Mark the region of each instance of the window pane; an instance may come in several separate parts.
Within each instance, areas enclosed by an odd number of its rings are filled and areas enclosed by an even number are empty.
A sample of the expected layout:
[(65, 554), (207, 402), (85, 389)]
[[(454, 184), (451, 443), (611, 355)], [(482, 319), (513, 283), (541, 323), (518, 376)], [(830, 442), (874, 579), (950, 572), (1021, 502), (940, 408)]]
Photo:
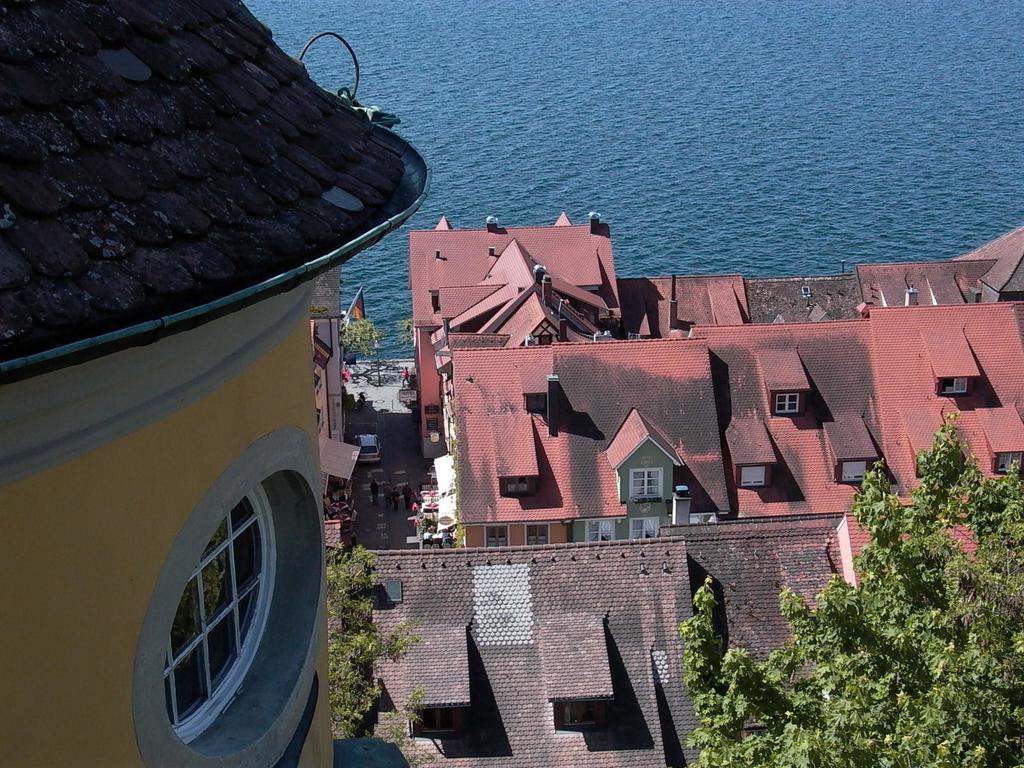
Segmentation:
[(231, 519), (232, 529), (235, 531), (239, 530), (245, 522), (254, 516), (254, 510), (248, 498), (243, 498), (232, 510), (230, 515)]
[(225, 549), (203, 569), (201, 578), (203, 593), (205, 617), (207, 626), (213, 623), (217, 616), (230, 601), (232, 597), (230, 581), (230, 565), (227, 551)]
[(174, 720), (172, 705), (172, 698), (170, 676), (169, 674), (164, 678), (165, 692), (165, 702), (169, 719), (170, 719), (173, 724)]
[(233, 617), (229, 612), (208, 634), (207, 641), (210, 664), (210, 675), (214, 688), (218, 684), (223, 673), (235, 656), (234, 623)]
[(238, 535), (233, 544), (234, 550), (234, 561), (236, 572), (236, 584), (240, 592), (248, 584), (259, 571), (260, 565), (259, 561), (260, 555), (259, 537), (258, 526), (252, 525), (242, 533)]
[(204, 557), (214, 550), (220, 544), (226, 539), (228, 534), (227, 523), (226, 517), (221, 523), (217, 530), (211, 539), (204, 552)]
[(189, 580), (183, 592), (171, 629), (171, 645), (175, 656), (188, 645), (190, 641), (198, 635), (200, 628), (200, 622), (197, 580), (193, 578)]
[(238, 605), (239, 625), (242, 641), (244, 642), (252, 621), (258, 593), (258, 587), (254, 587), (247, 595), (240, 600)]
[(179, 721), (192, 712), (205, 698), (205, 681), (203, 665), (202, 646), (201, 643), (184, 658), (179, 663), (174, 672), (174, 683), (179, 717)]

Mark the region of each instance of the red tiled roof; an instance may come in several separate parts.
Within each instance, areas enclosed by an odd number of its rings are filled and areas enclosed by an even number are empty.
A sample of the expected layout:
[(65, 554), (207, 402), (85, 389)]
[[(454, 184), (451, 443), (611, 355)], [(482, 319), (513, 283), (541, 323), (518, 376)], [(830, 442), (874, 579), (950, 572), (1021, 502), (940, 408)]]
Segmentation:
[[(484, 350), (453, 350), (460, 509), (464, 522), (547, 520), (624, 515), (624, 507), (619, 501), (616, 473), (602, 455), (633, 407), (640, 411), (647, 422), (663, 434), (685, 466), (677, 468), (678, 482), (692, 486), (694, 510), (727, 508), (721, 451), (707, 350), (702, 343), (683, 339), (648, 342), (605, 342)], [(493, 415), (497, 413), (524, 409), (523, 392), (537, 390), (548, 374), (558, 375), (563, 396), (558, 404), (561, 414), (557, 436), (550, 435), (545, 416), (532, 415), (540, 480), (536, 496), (510, 498), (499, 495)]]
[(617, 470), (645, 441), (651, 441), (677, 465), (681, 463), (670, 441), (662, 434), (658, 428), (652, 425), (634, 408), (629, 413), (605, 451), (606, 458), (611, 466)]
[(594, 698), (612, 698), (614, 693), (610, 670), (603, 614), (592, 612), (569, 611), (549, 618), (539, 633), (539, 646), (545, 690), (548, 700), (574, 700)]
[(729, 449), (733, 466), (770, 464), (776, 463), (776, 456), (768, 431), (763, 420), (759, 417), (740, 417), (732, 420), (725, 432), (726, 441)]
[(906, 302), (906, 291), (910, 287), (917, 289), (919, 306), (961, 304), (965, 302), (964, 293), (969, 286), (977, 286), (980, 278), (994, 262), (980, 262), (935, 261), (914, 263), (868, 264), (858, 265), (856, 271), (863, 299), (880, 307), (903, 307)]
[[(541, 227), (519, 227), (499, 228), (493, 232), (486, 229), (444, 230), (419, 230), (411, 232), (409, 240), (410, 278), (412, 293), (414, 322), (417, 327), (440, 325), (440, 315), (432, 310), (429, 293), (443, 286), (475, 285), (483, 281), (494, 263), (494, 258), (487, 256), (491, 247), (500, 255), (513, 240), (537, 263), (544, 265), (550, 274), (579, 287), (600, 287), (600, 294), (610, 307), (619, 306), (611, 241), (606, 227), (599, 224), (598, 233), (592, 233), (590, 223), (583, 225), (564, 225)], [(434, 257), (438, 251), (442, 258)]]
[(450, 320), (458, 316), (504, 287), (500, 285), (490, 284), (479, 284), (481, 285), (442, 287), (438, 290), (441, 317)]
[[(422, 691), (422, 705), (429, 707), (463, 706), (471, 704), (467, 628), (465, 624), (444, 621), (444, 617), (438, 617), (428, 624), (416, 626), (413, 631), (418, 638), (399, 659), (392, 661), (383, 658), (376, 669), (377, 675), (388, 681), (388, 695), (395, 701), (406, 702), (417, 688)], [(405, 590), (403, 581), (403, 600)], [(409, 684), (414, 680), (415, 686)]]
[(645, 336), (667, 337), (670, 320), (669, 313), (673, 279), (675, 281), (676, 309), (676, 320), (683, 325), (719, 325), (742, 324), (747, 314), (746, 294), (742, 275), (717, 275), (713, 276), (683, 276), (656, 278), (625, 278), (618, 281), (624, 331), (628, 333), (638, 333)]
[(860, 459), (872, 459), (878, 457), (878, 450), (862, 417), (858, 415), (837, 415), (833, 421), (822, 424), (833, 455), (837, 461)]
[(980, 421), (989, 445), (993, 453), (1014, 452), (1024, 451), (1024, 424), (1016, 408), (1011, 406), (1005, 406), (1000, 408), (978, 409), (976, 413)]
[(490, 268), (484, 278), (482, 283), (489, 284), (510, 285), (520, 290), (532, 285), (535, 281), (533, 270), (534, 263), (520, 247), (517, 241), (513, 239), (507, 245)]
[(555, 223), (555, 226), (572, 226), (572, 223), (567, 214), (563, 211), (559, 216)]
[(451, 327), (456, 328), (475, 321), (487, 322), (495, 313), (518, 295), (516, 287), (506, 285), (500, 287), (450, 320)]
[(493, 414), (491, 421), (494, 439), (495, 461), (495, 472), (499, 478), (538, 475), (537, 455), (534, 445), (534, 428), (530, 414), (522, 410)]
[(959, 377), (975, 377), (981, 375), (967, 339), (962, 329), (943, 324), (922, 327), (920, 333), (931, 360), (932, 368), (936, 378)]
[(1019, 291), (1024, 287), (1024, 277), (1021, 273), (1021, 264), (1024, 257), (1024, 226), (1002, 235), (974, 250), (957, 257), (955, 261), (994, 260), (990, 267), (982, 276), (982, 281), (999, 291), (1008, 289)]
[(452, 228), (449, 221), (446, 216), (442, 215), (439, 220), (436, 226), (435, 225), (435, 230), (442, 231), (447, 230), (451, 230)]
[(943, 414), (938, 404), (933, 404), (929, 407), (904, 409), (901, 414), (906, 435), (913, 456), (916, 460), (917, 454), (932, 447), (936, 435), (943, 423)]
[(809, 390), (810, 386), (797, 349), (792, 345), (779, 348), (768, 348), (759, 350), (758, 357), (767, 389), (772, 392), (780, 392), (785, 391), (792, 392)]

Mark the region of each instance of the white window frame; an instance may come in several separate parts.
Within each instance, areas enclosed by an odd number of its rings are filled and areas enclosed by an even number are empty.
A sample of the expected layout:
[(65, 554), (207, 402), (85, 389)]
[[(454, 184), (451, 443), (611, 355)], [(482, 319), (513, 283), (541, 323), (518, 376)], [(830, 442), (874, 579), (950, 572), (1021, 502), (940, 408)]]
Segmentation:
[[(868, 469), (868, 462), (865, 460), (851, 460), (847, 461), (842, 461), (840, 469), (842, 482), (861, 482)], [(847, 469), (849, 465), (862, 465), (863, 469), (859, 474)]]
[(703, 513), (689, 513), (689, 522), (691, 525), (700, 524), (709, 524), (717, 522), (717, 514), (713, 512), (707, 512)]
[[(740, 487), (762, 487), (766, 485), (767, 471), (765, 465), (751, 465), (740, 467)], [(751, 478), (747, 477), (748, 472), (753, 472), (758, 469), (761, 475)]]
[(996, 453), (996, 472), (1000, 474), (1008, 474), (1012, 464), (1015, 460), (1020, 465), (1024, 459), (1024, 452), (1018, 451), (1013, 451), (1009, 452), (1000, 452)]
[[(630, 498), (661, 498), (663, 494), (663, 469), (659, 467), (629, 469), (630, 485)], [(639, 486), (643, 492), (637, 492), (639, 479)], [(654, 493), (650, 492), (653, 488)]]
[(951, 380), (952, 384), (950, 387), (940, 386), (940, 394), (947, 395), (966, 394), (968, 387), (968, 377), (943, 377), (940, 381), (940, 385), (947, 380)]
[[(229, 580), (231, 596), (226, 606), (221, 607), (215, 625), (228, 619), (234, 623), (235, 659), (227, 666), (227, 671), (214, 687), (211, 677), (207, 639), (210, 627), (206, 625), (205, 601), (201, 592), (198, 606), (201, 628), (199, 634), (175, 654), (168, 634), (163, 677), (165, 686), (169, 686), (171, 705), (170, 717), (172, 728), (183, 742), (188, 743), (206, 731), (233, 700), (254, 658), (263, 634), (273, 592), (276, 558), (270, 502), (261, 485), (243, 498), (252, 506), (254, 514), (241, 525), (237, 531), (230, 527), (227, 537), (208, 553), (204, 554), (189, 578), (186, 588), (201, 574), (202, 570), (224, 552), (228, 554), (232, 576)], [(201, 649), (203, 682), (208, 697), (195, 711), (183, 718), (178, 718), (173, 671), (196, 648)], [(260, 571), (240, 595), (235, 586), (234, 542), (252, 526), (257, 526), (260, 538)], [(254, 590), (258, 590), (252, 618), (244, 639), (241, 635), (242, 625), (238, 604)], [(232, 510), (228, 510), (224, 517), (229, 527)]]
[(635, 517), (630, 519), (630, 539), (641, 539), (654, 538), (659, 535), (660, 527), (660, 517)]
[(615, 539), (615, 535), (614, 520), (605, 518), (605, 519), (586, 520), (585, 525), (585, 539), (587, 542), (610, 541)]
[[(509, 530), (507, 525), (498, 525), (496, 526), (485, 526), (485, 546), (490, 548), (497, 547), (508, 546), (509, 538)], [(491, 539), (490, 530), (504, 530), (504, 543), (491, 543)], [(495, 537), (495, 541), (498, 542), (499, 537)]]
[(789, 415), (798, 414), (800, 410), (801, 393), (797, 392), (784, 392), (774, 394), (774, 405), (773, 412), (778, 415)]
[[(526, 545), (545, 545), (550, 543), (550, 524), (528, 524), (524, 526), (524, 534)], [(529, 529), (531, 528), (542, 529), (544, 541), (543, 542), (537, 541), (531, 543)]]

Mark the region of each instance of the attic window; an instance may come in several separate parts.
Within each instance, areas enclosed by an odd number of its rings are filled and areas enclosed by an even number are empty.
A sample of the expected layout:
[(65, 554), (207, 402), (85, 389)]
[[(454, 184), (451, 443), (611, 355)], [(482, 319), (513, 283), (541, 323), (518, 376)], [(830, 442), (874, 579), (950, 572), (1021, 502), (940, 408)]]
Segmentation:
[(867, 468), (867, 463), (864, 459), (854, 461), (843, 461), (841, 467), (841, 478), (842, 482), (861, 482), (864, 478)]
[(347, 211), (356, 212), (361, 211), (364, 207), (362, 201), (357, 198), (348, 192), (336, 186), (335, 185), (322, 193), (321, 198), (332, 205)]
[(420, 720), (413, 725), (414, 736), (450, 733), (455, 732), (460, 718), (454, 707), (433, 707), (421, 709)]
[(503, 479), (503, 492), (507, 495), (518, 495), (531, 493), (531, 477), (508, 477)]
[(801, 297), (805, 299), (810, 299), (812, 296), (811, 288), (807, 285), (803, 285), (801, 288)]
[(662, 471), (660, 467), (644, 469), (630, 469), (630, 495), (635, 500), (659, 500), (662, 495)]
[(494, 246), (490, 246), (488, 249), (488, 255), (493, 258), (496, 254), (496, 250)]
[(758, 466), (745, 466), (740, 468), (740, 487), (763, 487), (766, 483), (766, 469), (764, 465)]
[(787, 393), (776, 393), (774, 399), (774, 413), (777, 415), (784, 415), (799, 414), (801, 409), (801, 400), (800, 393), (789, 392)]
[(545, 414), (547, 406), (547, 393), (528, 393), (524, 395), (524, 406), (526, 411), (533, 413)]
[(150, 67), (129, 50), (125, 48), (118, 48), (114, 49), (101, 49), (97, 51), (96, 56), (98, 60), (115, 73), (125, 79), (136, 82), (143, 82), (149, 79), (152, 73)]
[(1012, 452), (1000, 452), (996, 454), (996, 472), (1000, 474), (1009, 474), (1011, 467), (1015, 462), (1020, 466), (1022, 462), (1022, 452), (1018, 451)]
[(939, 379), (939, 390), (940, 394), (949, 395), (966, 394), (968, 390), (968, 377), (953, 377), (951, 378), (943, 378)]
[(545, 333), (537, 335), (537, 344), (543, 346), (547, 345), (551, 345), (553, 341), (553, 336), (549, 333)]
[(403, 600), (403, 584), (401, 580), (385, 580), (384, 585), (385, 591), (390, 602), (393, 603), (401, 603)]
[(607, 702), (603, 700), (579, 700), (575, 701), (557, 701), (553, 703), (555, 727), (556, 730), (567, 730), (603, 727), (607, 719)]
[(433, 312), (439, 312), (440, 310), (439, 294), (435, 291), (430, 293), (431, 300), (431, 304)]

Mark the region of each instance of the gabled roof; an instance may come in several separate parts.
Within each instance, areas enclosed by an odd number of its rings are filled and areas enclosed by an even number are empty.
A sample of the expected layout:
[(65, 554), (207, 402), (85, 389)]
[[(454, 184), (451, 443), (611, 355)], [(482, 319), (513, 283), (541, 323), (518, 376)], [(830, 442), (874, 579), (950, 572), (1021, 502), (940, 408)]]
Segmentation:
[(520, 290), (532, 285), (534, 281), (533, 267), (535, 263), (523, 250), (517, 241), (513, 238), (501, 252), (484, 277), (482, 283), (489, 284), (510, 285)]
[(518, 410), (495, 414), (491, 422), (494, 435), (495, 455), (495, 471), (499, 478), (526, 476), (538, 476), (537, 456), (534, 444), (534, 430), (532, 420), (528, 412)]
[(975, 377), (981, 375), (963, 329), (941, 324), (922, 327), (920, 332), (925, 347), (931, 360), (932, 368), (936, 378), (959, 377)]
[[(396, 135), (376, 127), (313, 83), (303, 67), (274, 44), (270, 31), (237, 0), (198, 4), (155, 0), (108, 0), (84, 4), (45, 1), (4, 6), (3, 33), (19, 47), (3, 67), (5, 149), (0, 155), (0, 319), (0, 361), (47, 352), (84, 339), (144, 343), (209, 317), (208, 304), (219, 301), (218, 309), (237, 307), (315, 276), (332, 263), (315, 261), (380, 225), (382, 234), (398, 225), (418, 203), (427, 175), (421, 159)], [(109, 348), (91, 344), (72, 349), (77, 360)], [(294, 272), (287, 280), (268, 280)]]
[(857, 265), (856, 272), (864, 301), (880, 307), (901, 307), (906, 305), (906, 291), (913, 286), (917, 291), (918, 306), (964, 304), (967, 288), (977, 286), (980, 278), (994, 262), (929, 261), (925, 262)]
[[(683, 461), (678, 480), (694, 489), (694, 509), (725, 509), (728, 504), (721, 461), (721, 451), (707, 350), (703, 344), (684, 339), (646, 342), (609, 341), (500, 349), (452, 349), (459, 480), (460, 513), (464, 523), (558, 520), (625, 514), (618, 494), (616, 473), (603, 454), (635, 407), (651, 429)], [(556, 374), (563, 395), (559, 400), (558, 434), (552, 437), (545, 415), (530, 414), (535, 436), (539, 483), (535, 496), (512, 498), (500, 496), (497, 471), (499, 446), (492, 426), (494, 414), (524, 409), (524, 393), (546, 391), (546, 376)]]
[(1024, 426), (1017, 408), (1010, 406), (998, 407), (1000, 408), (979, 409), (976, 413), (979, 418), (986, 437), (993, 453), (1012, 452), (1024, 451)]
[(623, 278), (618, 281), (624, 331), (659, 338), (667, 338), (672, 322), (670, 300), (673, 294), (673, 280), (676, 299), (676, 323), (687, 327), (691, 325), (721, 325), (742, 324), (745, 320), (747, 309), (743, 278), (739, 275), (717, 275), (713, 276), (682, 276), (651, 278)]
[[(403, 584), (403, 602), (374, 612), (374, 619), (384, 633), (410, 621), (416, 634), (454, 645), (470, 625), (468, 663), (470, 703), (462, 733), (421, 745), (454, 766), (508, 768), (641, 768), (694, 761), (696, 752), (684, 745), (698, 722), (682, 681), (682, 647), (677, 625), (692, 615), (692, 593), (709, 574), (721, 585), (730, 647), (742, 647), (760, 659), (791, 637), (779, 609), (778, 594), (784, 584), (811, 600), (836, 570), (828, 556), (838, 537), (839, 519), (822, 515), (814, 518), (698, 525), (673, 529), (682, 535), (643, 542), (624, 541), (530, 547), (377, 552), (376, 581), (399, 579)], [(554, 732), (552, 698), (588, 696), (610, 693), (607, 729), (581, 733)], [(383, 706), (403, 706), (406, 700), (393, 692), (433, 686), (438, 673), (461, 677), (461, 657), (441, 665), (381, 665), (375, 671), (390, 695)]]
[(518, 295), (516, 288), (509, 285), (500, 285), (493, 291), (451, 319), (450, 323), (451, 327), (457, 328), (471, 322), (489, 319), (495, 313)]
[(1024, 271), (1020, 268), (1024, 258), (1024, 227), (1019, 227), (996, 238), (980, 247), (958, 257), (956, 261), (990, 260), (993, 262), (982, 276), (982, 281), (997, 290), (1018, 292), (1024, 289)]
[[(445, 621), (443, 617), (435, 617), (431, 624), (415, 626), (412, 631), (419, 639), (410, 645), (406, 653), (395, 661), (383, 660), (378, 664), (377, 674), (388, 682), (387, 694), (393, 701), (406, 702), (414, 692), (408, 683), (415, 680), (415, 688), (422, 690), (422, 705), (426, 707), (468, 706), (471, 702), (469, 673), (467, 625)], [(378, 589), (379, 605), (385, 604), (382, 584)], [(403, 600), (406, 591), (403, 578)]]
[(798, 352), (796, 346), (784, 346), (776, 348), (765, 348), (757, 352), (767, 390), (774, 392), (787, 391), (791, 392), (808, 390), (811, 388)]
[[(538, 227), (497, 227), (493, 229), (417, 230), (410, 233), (409, 244), (410, 274), (415, 326), (440, 325), (440, 316), (431, 309), (430, 292), (442, 286), (474, 285), (483, 281), (494, 263), (494, 258), (487, 256), (491, 247), (499, 255), (515, 240), (518, 248), (535, 262), (544, 265), (550, 274), (578, 287), (598, 287), (598, 292), (609, 307), (619, 307), (611, 240), (607, 226), (600, 224), (594, 229), (590, 223), (583, 225), (565, 225)], [(442, 258), (434, 258), (439, 250)]]
[(568, 216), (566, 212), (563, 211), (559, 216), (555, 223), (555, 226), (572, 226), (572, 223)]
[(772, 464), (776, 463), (776, 457), (769, 433), (762, 418), (754, 416), (732, 418), (725, 432), (725, 436), (730, 453), (733, 466)]
[(471, 286), (464, 286), (442, 287), (438, 290), (438, 299), (441, 309), (440, 313), (441, 317), (450, 320), (457, 317), (486, 299), (497, 291), (505, 287), (499, 284), (480, 284)]
[(606, 449), (605, 454), (609, 464), (617, 470), (638, 449), (645, 443), (649, 441), (662, 451), (677, 467), (682, 464), (671, 442), (663, 435), (659, 429), (648, 422), (638, 410), (634, 408), (630, 411)]

